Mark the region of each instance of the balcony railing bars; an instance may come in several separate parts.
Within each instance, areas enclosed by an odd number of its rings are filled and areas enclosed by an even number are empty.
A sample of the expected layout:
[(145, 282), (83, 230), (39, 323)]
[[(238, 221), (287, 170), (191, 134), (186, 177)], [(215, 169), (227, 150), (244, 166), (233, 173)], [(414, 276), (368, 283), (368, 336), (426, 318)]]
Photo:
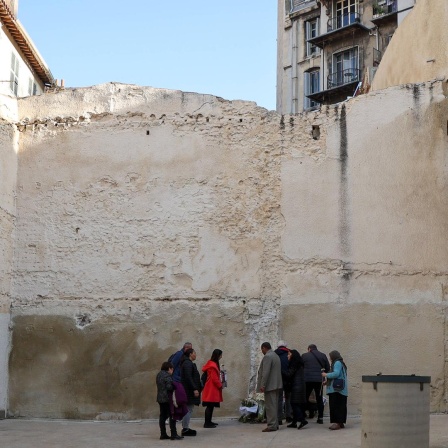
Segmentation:
[(327, 25), (327, 33), (344, 27), (350, 25), (354, 23), (359, 23), (361, 15), (357, 12), (349, 12), (342, 15), (337, 16), (328, 20)]
[(341, 70), (328, 75), (327, 80), (327, 87), (328, 89), (341, 86), (347, 84), (354, 82), (359, 82), (360, 80), (361, 70), (354, 68), (348, 68), (350, 69)]

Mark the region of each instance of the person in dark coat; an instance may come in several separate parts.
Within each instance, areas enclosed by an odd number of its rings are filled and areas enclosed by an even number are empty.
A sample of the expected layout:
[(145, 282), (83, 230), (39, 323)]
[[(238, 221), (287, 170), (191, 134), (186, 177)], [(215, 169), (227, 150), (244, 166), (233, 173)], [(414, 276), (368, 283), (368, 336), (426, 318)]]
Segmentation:
[[(160, 411), (159, 420), (160, 434), (161, 432), (160, 439), (163, 440), (167, 439), (176, 440), (183, 438), (177, 435), (176, 422), (173, 418), (170, 408), (170, 401), (174, 388), (172, 376), (174, 368), (172, 362), (164, 362), (161, 367), (161, 369), (156, 378), (157, 392), (157, 402), (159, 403)], [(169, 421), (171, 436), (167, 435), (165, 422), (168, 417)]]
[(285, 341), (279, 341), (278, 348), (274, 351), (279, 357), (281, 362), (282, 376), (283, 388), (279, 392), (278, 411), (278, 415), (279, 425), (282, 425), (283, 407), (283, 403), (285, 403), (285, 412), (287, 421), (292, 421), (292, 411), (290, 401), (290, 389), (287, 382), (286, 373), (288, 369), (288, 356), (289, 350)]
[(314, 412), (309, 402), (309, 399), (313, 389), (315, 393), (318, 415), (317, 423), (323, 424), (323, 414), (324, 410), (323, 399), (323, 389), (321, 372), (329, 373), (330, 369), (330, 365), (326, 355), (318, 350), (315, 344), (310, 344), (308, 347), (308, 351), (302, 355), (304, 365), (306, 388), (306, 394), (307, 404), (310, 414), (310, 418), (313, 418)]
[(200, 406), (200, 399), (201, 387), (200, 376), (196, 364), (192, 361), (196, 361), (196, 352), (191, 348), (186, 350), (182, 361), (181, 362), (181, 382), (184, 387), (187, 396), (189, 412), (182, 421), (182, 436), (195, 436), (197, 432), (189, 428), (190, 421), (195, 405)]
[(302, 358), (300, 354), (297, 350), (292, 350), (288, 353), (289, 365), (286, 376), (291, 388), (291, 405), (293, 413), (293, 421), (286, 427), (291, 428), (297, 428), (297, 423), (300, 422), (298, 429), (302, 428), (308, 424), (308, 422), (305, 417), (306, 391), (304, 373), (304, 366)]

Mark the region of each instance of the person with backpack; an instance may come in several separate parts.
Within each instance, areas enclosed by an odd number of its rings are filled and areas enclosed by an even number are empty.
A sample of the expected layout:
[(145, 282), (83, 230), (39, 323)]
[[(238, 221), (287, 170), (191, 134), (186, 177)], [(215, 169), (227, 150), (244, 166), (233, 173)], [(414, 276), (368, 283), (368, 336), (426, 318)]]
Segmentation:
[(196, 436), (197, 431), (189, 428), (190, 421), (195, 405), (200, 406), (200, 395), (202, 390), (200, 376), (196, 365), (194, 362), (196, 359), (196, 353), (194, 349), (190, 348), (185, 351), (185, 352), (181, 362), (181, 382), (185, 390), (188, 400), (187, 404), (189, 411), (182, 421), (182, 436)]
[(323, 415), (324, 411), (323, 396), (322, 372), (329, 372), (330, 366), (326, 355), (318, 350), (316, 344), (310, 344), (306, 353), (302, 354), (302, 358), (304, 363), (304, 368), (306, 387), (306, 398), (310, 415), (310, 419), (314, 417), (314, 407), (312, 407), (309, 400), (313, 390), (315, 394), (318, 414), (317, 423), (319, 424), (323, 424)]
[(205, 417), (204, 428), (215, 428), (219, 425), (212, 421), (213, 412), (215, 407), (220, 407), (220, 403), (223, 402), (223, 397), (222, 393), (223, 385), (221, 381), (220, 359), (222, 358), (222, 351), (219, 349), (214, 349), (210, 360), (202, 367), (202, 371), (206, 374), (206, 379), (203, 392), (202, 400), (202, 404), (205, 408)]
[(184, 355), (187, 349), (192, 349), (192, 343), (190, 342), (185, 342), (182, 348), (178, 351), (174, 353), (169, 357), (168, 362), (170, 362), (173, 364), (174, 368), (173, 376), (173, 380), (177, 382), (181, 382), (181, 362)]

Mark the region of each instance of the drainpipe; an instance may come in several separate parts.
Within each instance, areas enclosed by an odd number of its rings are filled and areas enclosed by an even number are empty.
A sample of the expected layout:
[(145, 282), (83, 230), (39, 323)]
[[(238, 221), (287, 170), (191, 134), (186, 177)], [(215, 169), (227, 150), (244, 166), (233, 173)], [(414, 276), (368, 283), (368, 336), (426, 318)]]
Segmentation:
[(322, 83), (322, 90), (326, 90), (327, 86), (326, 85), (326, 81), (327, 77), (325, 74), (325, 41), (323, 41), (322, 50), (322, 74), (323, 78)]
[(380, 51), (379, 48), (379, 30), (378, 25), (375, 29), (376, 43), (376, 47), (378, 51)]

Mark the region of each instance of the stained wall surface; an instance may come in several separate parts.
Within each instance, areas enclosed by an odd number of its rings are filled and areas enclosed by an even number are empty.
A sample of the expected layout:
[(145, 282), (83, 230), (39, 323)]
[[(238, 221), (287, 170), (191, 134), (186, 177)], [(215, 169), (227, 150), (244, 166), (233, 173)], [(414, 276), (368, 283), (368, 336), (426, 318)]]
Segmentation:
[(361, 375), (378, 373), (432, 375), (432, 411), (445, 411), (446, 358), (447, 230), (447, 103), (443, 81), (377, 92), (305, 115), (281, 116), (244, 101), (229, 102), (216, 97), (111, 83), (85, 89), (75, 89), (19, 100), (20, 141), (15, 238), (15, 264), (12, 295), (12, 346), (9, 362), (9, 413), (31, 417), (136, 418), (157, 416), (154, 380), (161, 363), (186, 340), (191, 340), (197, 351), (200, 368), (215, 347), (222, 348), (229, 381), (220, 415), (237, 415), (240, 400), (253, 390), (262, 342), (283, 339), (302, 353), (313, 342), (325, 353), (338, 348), (349, 366), (349, 412), (361, 413)]

